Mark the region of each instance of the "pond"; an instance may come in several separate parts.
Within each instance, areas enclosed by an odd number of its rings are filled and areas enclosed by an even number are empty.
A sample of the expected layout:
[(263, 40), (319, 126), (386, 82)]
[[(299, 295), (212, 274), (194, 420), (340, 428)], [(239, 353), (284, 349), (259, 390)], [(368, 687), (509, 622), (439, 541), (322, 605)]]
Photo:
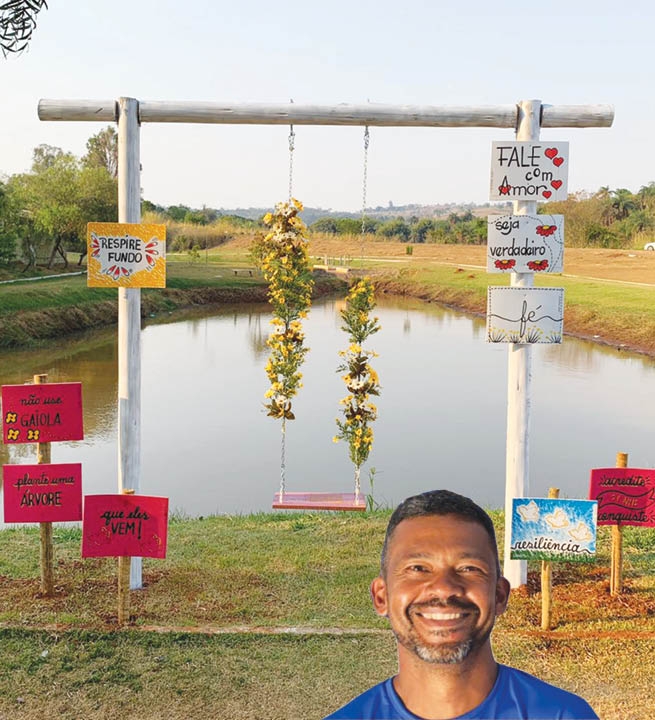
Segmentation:
[[(280, 423), (266, 416), (262, 401), (269, 384), (264, 372), (270, 311), (266, 306), (229, 306), (217, 312), (179, 316), (173, 321), (149, 324), (142, 333), (142, 493), (170, 497), (170, 510), (191, 516), (268, 510), (279, 485)], [(428, 303), (400, 298), (382, 298), (376, 311), (383, 329), (367, 342), (380, 355), (374, 361), (382, 386), (372, 454), (362, 473), (362, 490), (369, 493), (369, 470), (374, 469), (373, 498), (380, 506), (393, 506), (410, 494), (444, 486), (469, 495), (488, 508), (504, 504), (507, 376), (507, 345), (486, 344), (484, 322)], [(653, 424), (655, 401), (655, 361), (566, 337), (562, 346), (536, 346), (533, 351), (533, 382), (529, 495), (544, 496), (550, 486), (560, 487), (562, 497), (586, 497), (592, 467), (614, 466), (616, 451), (628, 452), (631, 467), (655, 467)], [(112, 329), (36, 351), (0, 355), (0, 378), (3, 385), (30, 381), (34, 373), (47, 373), (50, 382), (82, 381), (86, 440), (75, 443), (52, 443), (52, 462), (82, 462), (85, 494), (117, 491), (116, 407), (117, 381), (116, 329)], [(316, 303), (306, 323), (307, 343), (311, 349), (303, 369), (304, 385), (293, 404), (297, 419), (287, 424), (287, 490), (352, 491), (353, 473), (344, 443), (333, 443), (340, 400), (346, 393), (337, 368), (339, 351), (348, 345), (338, 314), (343, 301), (331, 299)], [(1, 463), (35, 463), (35, 447), (0, 446)]]

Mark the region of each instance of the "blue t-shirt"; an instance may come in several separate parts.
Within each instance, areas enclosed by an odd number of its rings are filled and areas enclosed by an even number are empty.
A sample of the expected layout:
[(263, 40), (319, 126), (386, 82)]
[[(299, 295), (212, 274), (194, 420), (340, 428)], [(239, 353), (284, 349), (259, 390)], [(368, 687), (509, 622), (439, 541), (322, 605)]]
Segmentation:
[[(497, 678), (489, 695), (479, 706), (453, 720), (468, 719), (488, 720), (492, 719), (587, 720), (598, 720), (597, 716), (587, 702), (580, 697), (544, 682), (524, 672), (499, 664)], [(391, 677), (365, 692), (323, 720), (421, 720), (421, 718), (408, 710), (395, 690)]]

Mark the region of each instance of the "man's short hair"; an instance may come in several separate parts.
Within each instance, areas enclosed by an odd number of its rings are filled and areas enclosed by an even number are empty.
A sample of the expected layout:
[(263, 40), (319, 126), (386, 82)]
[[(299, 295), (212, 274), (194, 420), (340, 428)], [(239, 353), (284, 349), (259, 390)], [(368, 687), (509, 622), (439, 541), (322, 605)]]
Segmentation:
[(480, 524), (487, 532), (496, 561), (496, 569), (499, 578), (501, 574), (496, 537), (492, 520), (488, 513), (469, 498), (445, 489), (426, 492), (406, 499), (394, 510), (388, 524), (381, 556), (381, 573), (384, 578), (386, 574), (387, 557), (391, 538), (396, 527), (404, 520), (416, 517), (454, 515), (468, 521)]

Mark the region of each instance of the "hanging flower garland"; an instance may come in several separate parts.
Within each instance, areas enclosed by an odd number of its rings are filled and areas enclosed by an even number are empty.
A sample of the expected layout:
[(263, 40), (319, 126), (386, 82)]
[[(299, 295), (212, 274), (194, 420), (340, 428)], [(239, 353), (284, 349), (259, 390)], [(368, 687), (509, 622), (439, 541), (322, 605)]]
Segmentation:
[(303, 209), (302, 203), (293, 198), (289, 203), (277, 203), (274, 213), (268, 213), (262, 221), (272, 230), (263, 239), (261, 267), (265, 279), (269, 285), (269, 301), (273, 308), (274, 317), (271, 322), (274, 328), (267, 342), (271, 352), (265, 369), (271, 385), (265, 396), (269, 400), (265, 404), (269, 416), (283, 420), (283, 433), (285, 421), (295, 419), (291, 406), (291, 400), (302, 385), (300, 368), (309, 349), (305, 347), (301, 321), (305, 317), (310, 306), (313, 285), (307, 248), (306, 227), (298, 215)]
[(345, 361), (337, 368), (337, 372), (347, 372), (342, 376), (349, 394), (339, 402), (344, 406), (342, 411), (344, 419), (337, 419), (338, 432), (334, 439), (335, 443), (342, 439), (348, 442), (350, 458), (355, 468), (355, 495), (360, 496), (360, 475), (361, 467), (368, 458), (373, 444), (373, 431), (370, 425), (377, 417), (377, 408), (370, 400), (370, 396), (380, 396), (380, 387), (378, 374), (369, 363), (370, 359), (378, 356), (372, 350), (363, 350), (362, 345), (366, 339), (380, 329), (377, 317), (370, 318), (370, 313), (375, 307), (374, 286), (369, 278), (363, 278), (352, 286), (346, 300), (346, 307), (341, 312), (343, 323), (342, 328), (348, 335), (351, 343), (347, 351), (340, 351), (340, 355)]

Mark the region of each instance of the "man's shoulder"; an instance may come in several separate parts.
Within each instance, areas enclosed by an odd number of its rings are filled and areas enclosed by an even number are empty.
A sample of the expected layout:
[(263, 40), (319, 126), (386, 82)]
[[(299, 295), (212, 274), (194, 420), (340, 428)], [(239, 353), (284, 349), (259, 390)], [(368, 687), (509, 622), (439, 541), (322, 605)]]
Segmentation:
[[(524, 704), (524, 708), (528, 713), (527, 717), (547, 717), (566, 718), (578, 720), (594, 720), (598, 717), (588, 703), (581, 697), (561, 688), (546, 682), (524, 671), (501, 665), (500, 670), (502, 677), (502, 688), (497, 688), (504, 696), (512, 695), (519, 704)], [(557, 713), (551, 715), (547, 713)]]
[(390, 678), (372, 687), (332, 714), (328, 716), (323, 720), (386, 720), (408, 718), (415, 716), (403, 714), (403, 708), (398, 706), (392, 687), (392, 679)]

